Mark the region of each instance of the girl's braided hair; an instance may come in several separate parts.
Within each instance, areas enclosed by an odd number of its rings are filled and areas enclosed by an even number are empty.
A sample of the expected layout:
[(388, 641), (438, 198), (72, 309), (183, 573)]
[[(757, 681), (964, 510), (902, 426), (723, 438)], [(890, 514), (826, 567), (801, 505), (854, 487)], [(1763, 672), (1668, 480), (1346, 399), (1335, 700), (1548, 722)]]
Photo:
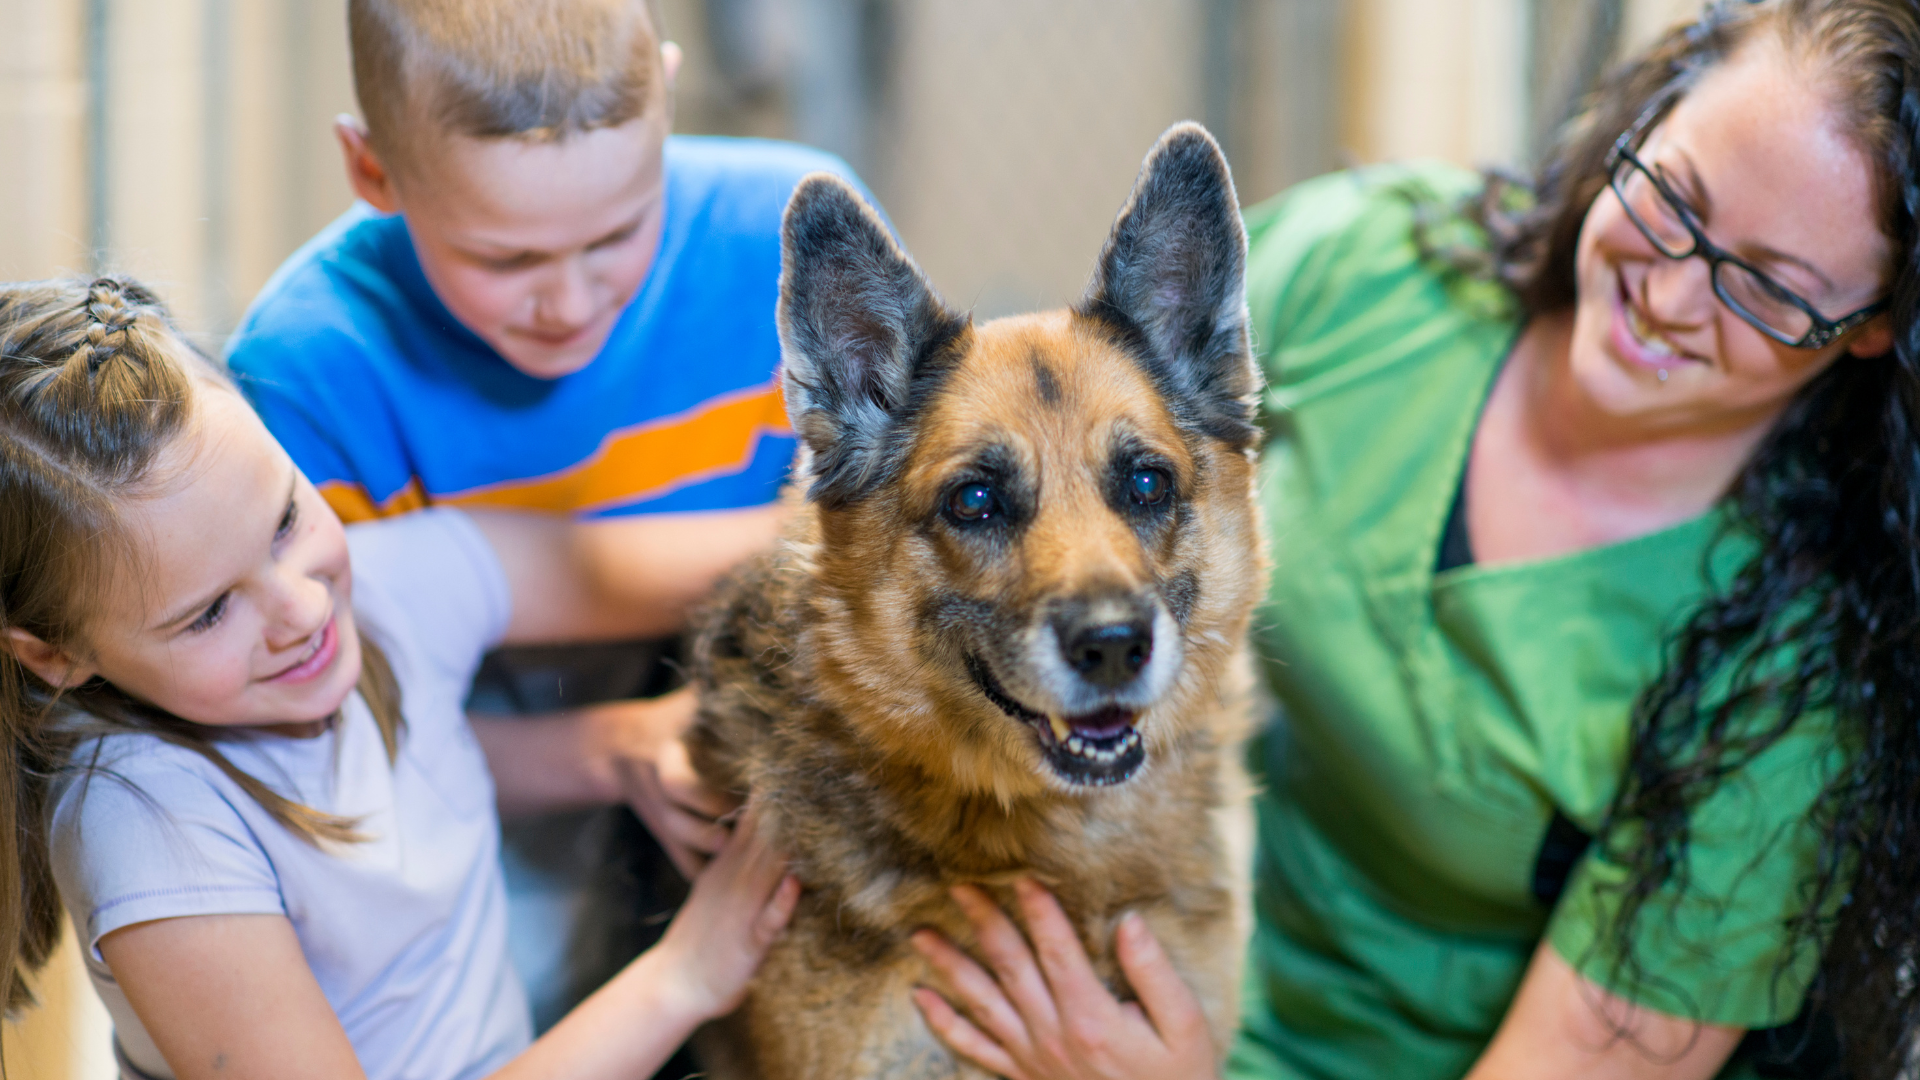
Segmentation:
[(1491, 244), (1452, 261), (1505, 284), (1529, 313), (1565, 311), (1575, 303), (1575, 248), (1588, 211), (1607, 183), (1605, 164), (1612, 142), (1646, 111), (1661, 116), (1702, 74), (1763, 33), (1770, 33), (1828, 89), (1837, 117), (1872, 164), (1881, 228), (1895, 253), (1889, 314), (1896, 340), (1888, 357), (1838, 359), (1793, 400), (1727, 494), (1736, 527), (1758, 551), (1728, 583), (1693, 611), (1671, 642), (1662, 670), (1636, 703), (1625, 775), (1596, 852), (1631, 871), (1607, 939), (1630, 980), (1659, 978), (1634, 961), (1636, 931), (1655, 892), (1685, 887), (1690, 815), (1722, 781), (1800, 726), (1830, 714), (1843, 754), (1812, 812), (1823, 843), (1788, 928), (1791, 945), (1781, 971), (1812, 949), (1822, 957), (1813, 1002), (1837, 1022), (1849, 1073), (1860, 1078), (1894, 1077), (1906, 1062), (1920, 1024), (1920, 706), (1920, 282), (1916, 221), (1920, 217), (1920, 4), (1913, 0), (1722, 0), (1607, 78), (1531, 182), (1495, 175), (1470, 210)]
[[(71, 655), (86, 655), (84, 630), (114, 572), (139, 565), (119, 524), (119, 505), (149, 489), (156, 458), (191, 422), (196, 393), (234, 391), (222, 371), (177, 334), (153, 293), (125, 278), (103, 277), (89, 281), (0, 285), (0, 883), (0, 1002), (12, 1010), (32, 1001), (26, 977), (46, 961), (59, 940), (61, 920), (48, 843), (55, 782), (65, 773), (88, 771), (74, 751), (93, 736), (119, 732), (144, 732), (204, 756), (289, 830), (309, 840), (355, 840), (354, 823), (290, 801), (232, 764), (216, 745), (217, 731), (175, 717), (129, 696), (98, 677), (66, 691), (40, 680), (4, 646), (9, 631), (22, 631)], [(383, 653), (362, 635), (363, 663), (359, 687), (393, 756), (401, 729), (398, 689)]]

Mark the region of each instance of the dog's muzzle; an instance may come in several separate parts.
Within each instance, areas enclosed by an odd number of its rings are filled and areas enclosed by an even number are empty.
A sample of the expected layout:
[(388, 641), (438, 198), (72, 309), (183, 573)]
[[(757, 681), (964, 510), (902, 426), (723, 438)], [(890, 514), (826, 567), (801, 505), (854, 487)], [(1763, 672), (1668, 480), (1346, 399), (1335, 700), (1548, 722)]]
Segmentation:
[[(1036, 733), (1044, 759), (1057, 775), (1069, 783), (1092, 786), (1109, 786), (1131, 780), (1145, 762), (1145, 745), (1135, 725), (1135, 711), (1111, 706), (1077, 717), (1041, 714), (1012, 699), (980, 658), (969, 654), (965, 658), (967, 671), (981, 693), (1009, 716), (1025, 723)], [(1132, 662), (1127, 656), (1131, 645), (1116, 646), (1117, 638), (1101, 638), (1097, 657), (1082, 656), (1096, 671), (1104, 672), (1111, 666), (1123, 669)], [(1072, 665), (1073, 646), (1063, 645)], [(1145, 662), (1133, 663), (1134, 675)]]

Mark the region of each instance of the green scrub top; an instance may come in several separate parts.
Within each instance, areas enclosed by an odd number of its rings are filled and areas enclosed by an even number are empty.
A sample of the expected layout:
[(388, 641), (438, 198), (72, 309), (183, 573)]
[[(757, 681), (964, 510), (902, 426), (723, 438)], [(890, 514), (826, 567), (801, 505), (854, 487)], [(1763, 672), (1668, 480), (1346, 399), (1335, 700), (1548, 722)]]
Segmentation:
[[(1605, 935), (1625, 874), (1591, 846), (1552, 909), (1532, 895), (1534, 863), (1556, 810), (1591, 834), (1599, 827), (1622, 772), (1633, 700), (1657, 672), (1663, 644), (1714, 581), (1724, 581), (1753, 550), (1737, 533), (1722, 541), (1718, 512), (1638, 539), (1552, 558), (1435, 571), (1439, 545), (1482, 405), (1521, 325), (1509, 294), (1423, 260), (1414, 241), (1414, 190), (1433, 208), (1453, 207), (1481, 183), (1475, 174), (1440, 165), (1382, 167), (1316, 179), (1247, 212), (1251, 325), (1268, 381), (1261, 488), (1274, 574), (1254, 624), (1255, 645), (1282, 716), (1251, 748), (1258, 780), (1255, 927), (1232, 1078), (1460, 1078), (1493, 1036), (1542, 937), (1590, 980), (1662, 1012), (1748, 1028), (1782, 1024), (1797, 1012), (1818, 961), (1806, 948), (1789, 957), (1787, 927), (1819, 843), (1805, 818), (1831, 767), (1830, 724), (1812, 717), (1713, 793), (1693, 814), (1686, 888), (1657, 891), (1637, 925), (1634, 955), (1649, 978), (1624, 977)], [(1472, 237), (1463, 219), (1442, 215), (1431, 227)]]

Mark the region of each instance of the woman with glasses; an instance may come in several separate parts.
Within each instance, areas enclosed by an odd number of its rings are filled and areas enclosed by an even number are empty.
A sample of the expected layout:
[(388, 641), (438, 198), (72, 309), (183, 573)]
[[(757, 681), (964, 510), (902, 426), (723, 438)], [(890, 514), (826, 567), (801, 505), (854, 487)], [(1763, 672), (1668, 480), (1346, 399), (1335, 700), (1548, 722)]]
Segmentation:
[[(1259, 836), (1243, 1033), (1225, 1066), (1230, 1077), (1282, 1080), (1896, 1076), (1911, 1058), (1920, 980), (1920, 257), (1915, 250), (1920, 124), (1920, 0), (1775, 0), (1720, 4), (1612, 76), (1531, 184), (1424, 166), (1383, 167), (1319, 179), (1247, 212), (1254, 339), (1268, 376), (1263, 492), (1275, 571), (1253, 638), (1283, 715), (1254, 748)], [(977, 913), (979, 967), (952, 948), (928, 949), (945, 1001), (922, 997), (930, 1023), (961, 1053), (1017, 1079), (1213, 1076), (1216, 1060), (1183, 987), (1151, 940), (1123, 925), (1117, 947), (1139, 1004), (1124, 1006), (1089, 976), (1078, 941), (1031, 889), (1022, 916), (1034, 948), (998, 912)]]

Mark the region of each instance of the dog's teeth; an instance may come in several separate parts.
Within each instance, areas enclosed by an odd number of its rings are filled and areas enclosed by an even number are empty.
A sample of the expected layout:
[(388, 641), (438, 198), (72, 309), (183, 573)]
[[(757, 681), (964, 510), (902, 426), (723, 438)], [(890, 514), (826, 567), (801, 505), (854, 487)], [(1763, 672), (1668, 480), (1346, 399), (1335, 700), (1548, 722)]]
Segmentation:
[(1057, 742), (1066, 742), (1070, 734), (1070, 727), (1060, 716), (1050, 716), (1049, 720), (1051, 728)]
[(1076, 736), (1067, 740), (1067, 746), (1070, 751), (1077, 755), (1085, 753), (1085, 747), (1080, 738)]

